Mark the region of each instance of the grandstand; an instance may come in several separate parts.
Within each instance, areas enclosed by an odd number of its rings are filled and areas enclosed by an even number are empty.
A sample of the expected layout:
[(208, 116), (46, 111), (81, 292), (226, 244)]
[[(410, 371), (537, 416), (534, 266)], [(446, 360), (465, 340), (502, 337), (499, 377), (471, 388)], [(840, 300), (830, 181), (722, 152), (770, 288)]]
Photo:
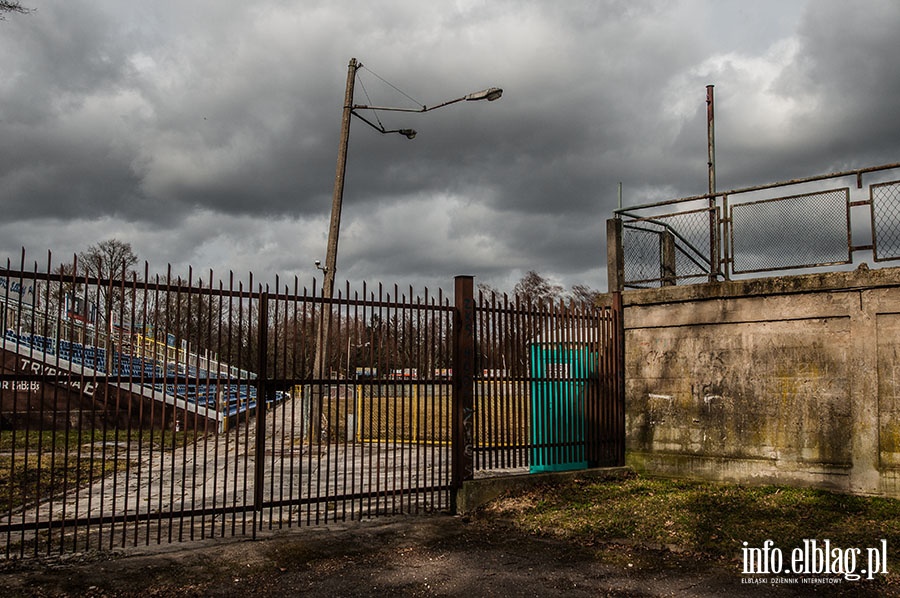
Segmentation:
[[(147, 343), (145, 338), (130, 352), (32, 333), (22, 332), (7, 328), (2, 339), (2, 349), (27, 357), (30, 363), (41, 363), (40, 371), (66, 372), (89, 382), (103, 383), (152, 400), (164, 403), (187, 414), (186, 420), (192, 414), (214, 422), (219, 431), (224, 430), (241, 415), (255, 413), (257, 401), (256, 385), (252, 382), (256, 375), (186, 351), (177, 351), (173, 354), (155, 350), (146, 351)], [(287, 396), (279, 391), (268, 402), (279, 402)]]

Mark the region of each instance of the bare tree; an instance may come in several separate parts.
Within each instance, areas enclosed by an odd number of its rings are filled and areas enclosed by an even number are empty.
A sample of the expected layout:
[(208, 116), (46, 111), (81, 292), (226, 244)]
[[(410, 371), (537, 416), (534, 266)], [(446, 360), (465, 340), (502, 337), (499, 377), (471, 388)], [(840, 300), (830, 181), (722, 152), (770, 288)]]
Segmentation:
[(591, 304), (595, 304), (602, 294), (600, 291), (591, 288), (586, 285), (580, 284), (574, 284), (571, 289), (571, 295), (574, 301), (578, 303)]
[(112, 317), (116, 310), (121, 311), (124, 306), (122, 302), (125, 298), (122, 288), (127, 288), (125, 282), (132, 277), (133, 273), (132, 267), (137, 263), (138, 259), (129, 243), (114, 239), (109, 239), (90, 246), (87, 250), (78, 254), (78, 269), (89, 277), (97, 279), (97, 295), (93, 298), (96, 302), (98, 310), (98, 317), (103, 318), (103, 324), (108, 328), (111, 324)]
[(34, 11), (34, 9), (23, 7), (19, 1), (0, 0), (0, 20), (5, 20), (5, 13), (29, 14)]
[(562, 286), (554, 283), (532, 270), (526, 273), (520, 281), (514, 286), (514, 295), (521, 297), (526, 297), (535, 302), (554, 302), (560, 300), (564, 295), (564, 290)]
[(133, 266), (139, 261), (130, 244), (116, 239), (109, 239), (90, 246), (78, 255), (79, 264), (89, 276), (105, 279), (130, 273)]

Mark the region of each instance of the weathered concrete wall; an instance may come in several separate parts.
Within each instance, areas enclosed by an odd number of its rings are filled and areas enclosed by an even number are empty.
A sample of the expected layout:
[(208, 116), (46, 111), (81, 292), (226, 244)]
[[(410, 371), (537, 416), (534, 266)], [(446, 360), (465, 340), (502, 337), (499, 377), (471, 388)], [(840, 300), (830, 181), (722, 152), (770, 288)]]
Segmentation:
[(900, 269), (888, 268), (625, 292), (627, 463), (635, 469), (659, 474), (747, 482), (765, 482), (810, 485), (861, 493), (900, 496)]

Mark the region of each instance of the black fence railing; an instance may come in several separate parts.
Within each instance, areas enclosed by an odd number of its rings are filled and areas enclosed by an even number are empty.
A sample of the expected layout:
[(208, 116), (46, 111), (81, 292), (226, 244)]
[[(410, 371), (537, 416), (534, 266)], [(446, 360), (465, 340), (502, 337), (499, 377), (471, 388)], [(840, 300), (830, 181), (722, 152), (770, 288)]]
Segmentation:
[(624, 463), (624, 417), (623, 404), (619, 399), (624, 378), (621, 360), (616, 358), (621, 349), (620, 316), (621, 306), (617, 303), (601, 308), (591, 305), (563, 304), (532, 304), (523, 298), (513, 304), (505, 297), (479, 295), (476, 310), (478, 336), (477, 340), (476, 403), (474, 460), (477, 471), (525, 468), (531, 472), (558, 471), (591, 467), (620, 465)]
[(87, 278), (71, 268), (26, 269), (24, 253), (19, 267), (0, 268), (3, 335), (0, 351), (0, 539), (6, 558), (258, 533), (264, 530), (394, 514), (453, 509), (455, 490), (477, 474), (623, 464), (624, 426), (620, 308), (521, 305), (518, 301), (473, 300), (472, 277), (459, 277), (453, 303), (443, 293), (418, 295), (380, 286), (323, 298), (315, 285), (301, 289), (298, 280), (271, 285), (198, 279), (133, 273), (102, 279)]
[(900, 163), (880, 166), (847, 171), (631, 207), (617, 210), (615, 233), (609, 238), (611, 261), (610, 289), (653, 287), (702, 282), (794, 270), (846, 267), (869, 256), (873, 263), (900, 259)]

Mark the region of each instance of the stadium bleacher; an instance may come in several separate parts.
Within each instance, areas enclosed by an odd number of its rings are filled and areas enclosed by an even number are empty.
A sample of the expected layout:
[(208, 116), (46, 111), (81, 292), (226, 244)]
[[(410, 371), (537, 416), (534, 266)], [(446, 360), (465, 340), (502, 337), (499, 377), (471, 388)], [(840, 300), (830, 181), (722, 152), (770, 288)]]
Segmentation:
[[(198, 405), (212, 409), (218, 408), (221, 413), (230, 417), (256, 408), (256, 387), (252, 384), (240, 384), (229, 382), (225, 375), (185, 364), (165, 363), (152, 359), (113, 350), (110, 356), (105, 348), (34, 334), (18, 334), (14, 329), (7, 329), (4, 334), (5, 340), (57, 358), (56, 365), (64, 368), (67, 361), (112, 377), (124, 378)], [(279, 391), (270, 402), (279, 402), (286, 396)]]

